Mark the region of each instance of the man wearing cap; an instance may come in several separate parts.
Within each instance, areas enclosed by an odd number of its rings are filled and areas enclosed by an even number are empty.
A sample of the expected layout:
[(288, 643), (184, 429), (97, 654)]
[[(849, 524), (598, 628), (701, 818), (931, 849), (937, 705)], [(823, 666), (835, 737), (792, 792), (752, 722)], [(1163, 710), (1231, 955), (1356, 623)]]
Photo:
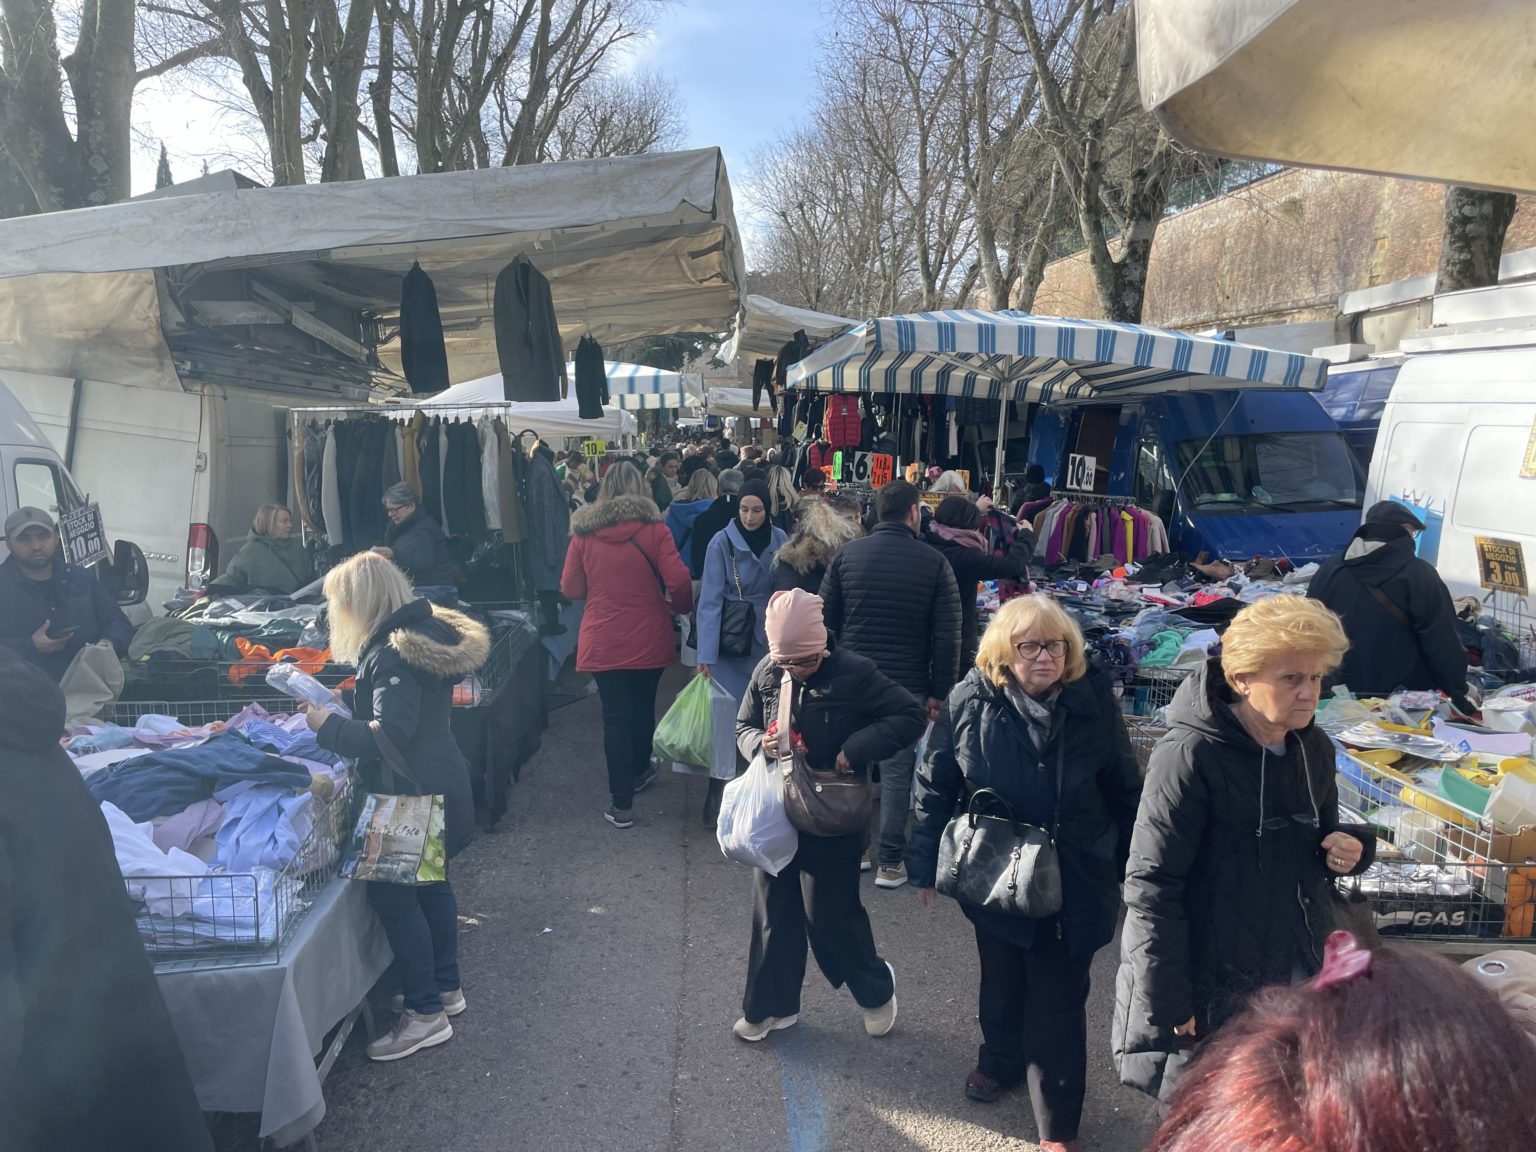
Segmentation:
[(1409, 509), (1391, 500), (1372, 505), (1343, 554), (1325, 561), (1311, 582), (1307, 594), (1340, 615), (1351, 645), (1335, 678), (1360, 696), (1385, 696), (1399, 688), (1443, 691), (1464, 712), (1473, 711), (1467, 695), (1467, 656), (1458, 632), (1450, 593), (1434, 567), (1415, 553), (1415, 535), (1426, 527)]
[(120, 658), (127, 654), (134, 629), (97, 577), (88, 570), (66, 563), (60, 554), (57, 526), (47, 511), (34, 507), (21, 507), (8, 516), (3, 527), (9, 556), (0, 567), (0, 643), (43, 669), (57, 683), (78, 653), (89, 645), (109, 641)]

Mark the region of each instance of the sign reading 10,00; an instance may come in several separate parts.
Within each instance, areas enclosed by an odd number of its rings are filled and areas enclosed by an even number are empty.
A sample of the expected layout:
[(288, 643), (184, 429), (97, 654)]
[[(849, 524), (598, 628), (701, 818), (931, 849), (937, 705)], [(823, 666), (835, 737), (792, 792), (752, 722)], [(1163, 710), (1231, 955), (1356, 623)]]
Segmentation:
[(1069, 490), (1090, 492), (1094, 489), (1097, 469), (1096, 457), (1087, 455), (1069, 454), (1064, 487)]

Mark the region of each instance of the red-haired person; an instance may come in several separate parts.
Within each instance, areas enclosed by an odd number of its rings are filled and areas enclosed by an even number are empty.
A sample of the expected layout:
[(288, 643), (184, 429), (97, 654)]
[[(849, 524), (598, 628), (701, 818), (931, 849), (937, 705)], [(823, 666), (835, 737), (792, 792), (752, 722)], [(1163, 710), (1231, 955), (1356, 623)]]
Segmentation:
[(1328, 939), (1321, 973), (1307, 984), (1274, 987), (1256, 996), (1248, 1010), (1213, 1037), (1179, 1082), (1169, 1114), (1147, 1152), (1509, 1152), (1536, 1147), (1536, 1114), (1529, 1097), (1536, 1080), (1536, 1050), (1496, 996), (1448, 961), (1410, 949), (1365, 951), (1349, 933), (1336, 932)]

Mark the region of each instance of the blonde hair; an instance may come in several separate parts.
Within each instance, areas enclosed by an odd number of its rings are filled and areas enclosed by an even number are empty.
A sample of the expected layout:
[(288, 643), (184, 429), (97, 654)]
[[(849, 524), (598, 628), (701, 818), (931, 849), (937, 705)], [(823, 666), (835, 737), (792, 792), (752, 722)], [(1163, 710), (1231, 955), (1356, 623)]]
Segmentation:
[(365, 646), (384, 621), (416, 598), (409, 581), (401, 570), (389, 560), (374, 552), (362, 552), (351, 557), (332, 569), (325, 577), (323, 587), (328, 604), (329, 638), (333, 659), (356, 666)]
[(1238, 612), (1222, 637), (1222, 669), (1228, 685), (1237, 691), (1236, 676), (1258, 674), (1279, 657), (1290, 655), (1322, 657), (1326, 663), (1325, 671), (1331, 671), (1339, 666), (1350, 643), (1338, 616), (1319, 602), (1301, 596), (1281, 594), (1252, 604)]
[(791, 540), (812, 539), (824, 545), (831, 554), (844, 544), (862, 535), (861, 530), (824, 500), (816, 498), (807, 498), (800, 502), (796, 530)]
[(1031, 633), (1043, 640), (1057, 638), (1065, 640), (1067, 647), (1061, 681), (1066, 684), (1080, 679), (1088, 672), (1084, 638), (1076, 621), (1053, 599), (1039, 594), (1019, 597), (1005, 603), (994, 616), (980, 642), (976, 664), (983, 674), (994, 686), (1002, 687), (1013, 680), (1011, 666), (1017, 657), (1015, 645)]
[(617, 460), (610, 466), (601, 481), (596, 502), (600, 504), (621, 496), (632, 496), (651, 499), (651, 493), (641, 472), (632, 462), (625, 460)]
[(717, 498), (718, 483), (713, 473), (707, 468), (699, 468), (693, 474), (679, 499), (688, 502)]
[(799, 497), (793, 483), (793, 479), (789, 470), (781, 465), (776, 464), (769, 466), (767, 472), (767, 479), (772, 503), (771, 514), (775, 516), (794, 507)]
[(290, 511), (286, 506), (273, 503), (264, 503), (258, 507), (253, 518), (252, 531), (256, 536), (270, 537), (278, 513)]
[(932, 493), (942, 493), (968, 495), (968, 490), (964, 480), (957, 471), (946, 470), (930, 484), (928, 491)]

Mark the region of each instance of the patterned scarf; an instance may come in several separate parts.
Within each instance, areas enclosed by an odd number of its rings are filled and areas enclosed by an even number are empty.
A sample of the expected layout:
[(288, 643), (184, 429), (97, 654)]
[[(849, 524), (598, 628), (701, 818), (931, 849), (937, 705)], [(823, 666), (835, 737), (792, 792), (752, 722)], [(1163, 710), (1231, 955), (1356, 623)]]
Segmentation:
[(1004, 686), (1004, 693), (1009, 702), (1024, 720), (1037, 755), (1042, 755), (1050, 733), (1054, 706), (1060, 694), (1060, 684), (1054, 686), (1044, 698), (1038, 700), (1027, 693), (1010, 678)]

